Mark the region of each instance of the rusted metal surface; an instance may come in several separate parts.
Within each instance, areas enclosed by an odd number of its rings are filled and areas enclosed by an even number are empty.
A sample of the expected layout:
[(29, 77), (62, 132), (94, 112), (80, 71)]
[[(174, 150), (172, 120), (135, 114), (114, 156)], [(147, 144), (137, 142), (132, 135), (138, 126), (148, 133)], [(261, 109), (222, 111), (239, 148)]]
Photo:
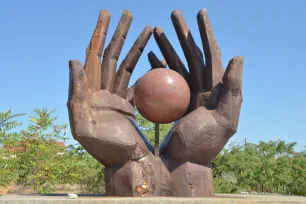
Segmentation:
[[(116, 68), (118, 59), (132, 20), (132, 13), (126, 10), (123, 14), (111, 41), (104, 51), (104, 45), (110, 21), (109, 11), (101, 10), (96, 28), (86, 51), (86, 58), (84, 67), (79, 60), (70, 60), (70, 81), (68, 107), (71, 128), (73, 136), (93, 157), (106, 167), (105, 172), (106, 193), (110, 196), (175, 196), (179, 197), (204, 196), (212, 196), (214, 191), (212, 172), (210, 163), (224, 147), (230, 137), (234, 135), (237, 130), (242, 100), (242, 83), (243, 57), (234, 57), (229, 63), (225, 72), (222, 65), (219, 48), (213, 35), (207, 12), (204, 8), (198, 14), (197, 18), (204, 52), (204, 57), (201, 50), (195, 43), (186, 23), (178, 9), (172, 12), (171, 18), (188, 64), (189, 71), (179, 58), (162, 29), (158, 27), (153, 30), (150, 26), (146, 26), (121, 64), (116, 74)], [(184, 114), (175, 124), (162, 143), (159, 152), (159, 157), (155, 156), (158, 148), (152, 146), (137, 127), (133, 110), (135, 85), (128, 89), (128, 82), (140, 56), (152, 33), (170, 69), (180, 73), (189, 85), (190, 93), (190, 102), (187, 110)], [(148, 56), (152, 68), (166, 67), (165, 61), (159, 61), (151, 51)], [(103, 52), (102, 62), (101, 58)]]

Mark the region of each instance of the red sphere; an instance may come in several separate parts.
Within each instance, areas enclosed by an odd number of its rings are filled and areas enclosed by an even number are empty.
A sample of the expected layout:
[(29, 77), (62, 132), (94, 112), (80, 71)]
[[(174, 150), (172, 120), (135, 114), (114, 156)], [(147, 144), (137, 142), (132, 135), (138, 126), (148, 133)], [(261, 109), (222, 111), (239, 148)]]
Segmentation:
[(189, 105), (190, 99), (190, 92), (189, 87), (185, 79), (181, 75), (174, 71), (169, 69), (162, 68), (158, 68), (150, 71), (146, 73), (143, 77), (139, 79), (135, 87), (135, 104), (138, 110), (143, 117), (152, 122), (157, 123), (169, 123), (174, 121), (178, 119), (183, 116), (187, 109)]

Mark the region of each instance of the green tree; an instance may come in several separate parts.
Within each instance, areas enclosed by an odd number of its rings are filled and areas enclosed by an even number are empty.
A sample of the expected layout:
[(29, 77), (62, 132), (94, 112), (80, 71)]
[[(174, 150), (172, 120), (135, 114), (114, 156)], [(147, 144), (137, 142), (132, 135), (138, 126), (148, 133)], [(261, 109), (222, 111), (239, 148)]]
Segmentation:
[(228, 193), (240, 191), (273, 193), (302, 195), (306, 195), (306, 158), (304, 152), (296, 153), (294, 150), (296, 143), (288, 143), (278, 140), (279, 141), (261, 142), (258, 144), (247, 143), (246, 145), (235, 145), (228, 149), (223, 150), (221, 154), (213, 161), (213, 170), (215, 181), (216, 192), (224, 193)]
[(88, 153), (84, 149), (79, 143), (75, 145), (68, 145), (66, 153), (64, 156), (65, 158), (63, 162), (58, 164), (63, 166), (57, 169), (63, 169), (61, 176), (59, 178), (63, 184), (78, 184), (81, 188), (82, 192), (87, 193), (105, 193), (104, 174), (104, 166), (101, 164)]
[(60, 155), (60, 153), (64, 152), (64, 146), (58, 145), (57, 141), (62, 139), (62, 132), (66, 127), (66, 125), (55, 125), (54, 123), (58, 117), (53, 116), (55, 110), (48, 111), (47, 107), (42, 109), (34, 109), (35, 116), (30, 116), (30, 123), (27, 129), (21, 131), (21, 135), (22, 139), (19, 141), (17, 146), (19, 150), (16, 157), (18, 167), (17, 171), (18, 177), (17, 181), (22, 187), (31, 186), (35, 192), (45, 192), (52, 191), (59, 182), (58, 178), (58, 163), (61, 163), (63, 159)]
[(16, 171), (14, 171), (16, 164), (16, 159), (15, 155), (11, 154), (10, 153), (5, 147), (10, 147), (14, 145), (15, 141), (19, 139), (19, 133), (14, 131), (13, 130), (18, 127), (19, 127), (23, 124), (16, 119), (26, 114), (22, 113), (16, 114), (13, 114), (11, 110), (7, 110), (6, 112), (0, 112), (0, 186), (6, 186), (15, 180), (17, 176)]
[(22, 126), (22, 122), (17, 121), (16, 119), (21, 116), (25, 115), (25, 113), (23, 113), (13, 114), (11, 110), (7, 110), (6, 112), (0, 112), (0, 144), (8, 143), (9, 142), (13, 140), (15, 140), (18, 135), (18, 133), (14, 132), (12, 132), (12, 130), (18, 127)]
[(292, 159), (291, 166), (290, 170), (289, 168), (290, 179), (291, 180), (287, 181), (288, 194), (297, 195), (301, 195), (306, 196), (306, 147), (305, 150), (303, 152), (295, 153)]
[(57, 120), (57, 116), (53, 116), (56, 110), (54, 109), (50, 111), (49, 112), (47, 108), (39, 109), (36, 108), (33, 110), (36, 115), (34, 116), (30, 116), (30, 122), (31, 122), (27, 129), (21, 132), (24, 137), (24, 139), (28, 139), (47, 140), (62, 140), (65, 138), (61, 135), (62, 131), (68, 126), (65, 124), (61, 125), (55, 124), (53, 123)]

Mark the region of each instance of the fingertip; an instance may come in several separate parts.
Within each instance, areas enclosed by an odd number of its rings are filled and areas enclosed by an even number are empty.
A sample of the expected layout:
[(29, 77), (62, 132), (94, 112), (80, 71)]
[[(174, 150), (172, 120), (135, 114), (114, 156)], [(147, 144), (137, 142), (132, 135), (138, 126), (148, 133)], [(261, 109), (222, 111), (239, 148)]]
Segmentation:
[(158, 36), (158, 37), (162, 35), (164, 33), (161, 27), (159, 26), (158, 26), (154, 28), (154, 34)]
[(148, 59), (152, 69), (159, 68), (165, 68), (167, 66), (166, 62), (164, 62), (160, 61), (158, 57), (151, 51), (148, 54)]
[(174, 18), (179, 18), (177, 17), (181, 16), (181, 12), (177, 9), (176, 9), (172, 11), (171, 16), (172, 20)]
[(69, 68), (71, 69), (75, 67), (82, 67), (83, 66), (81, 62), (78, 60), (69, 60)]
[(133, 18), (133, 16), (132, 12), (126, 9), (125, 9), (123, 13), (124, 16), (129, 16), (127, 17)]
[(145, 29), (143, 29), (147, 32), (152, 33), (153, 32), (153, 28), (149, 25), (146, 25)]
[(153, 58), (154, 54), (151, 50), (147, 55), (150, 59), (152, 56)]
[(229, 65), (229, 69), (230, 69), (229, 71), (232, 69), (242, 68), (243, 67), (244, 57), (242, 56), (236, 56), (230, 60)]
[(237, 56), (231, 59), (225, 72), (222, 81), (223, 79), (223, 83), (227, 89), (231, 90), (234, 95), (238, 95), (237, 94), (241, 89), (242, 77), (243, 67), (243, 63), (244, 57), (242, 56)]
[(112, 15), (110, 13), (107, 9), (104, 9), (100, 10), (99, 16), (102, 17), (107, 17), (108, 15), (108, 17)]
[(234, 60), (238, 62), (242, 62), (242, 64), (244, 60), (244, 56), (236, 56), (235, 55)]
[(202, 9), (198, 12), (197, 17), (198, 18), (206, 18), (204, 17), (208, 16), (207, 9), (203, 8), (205, 9)]

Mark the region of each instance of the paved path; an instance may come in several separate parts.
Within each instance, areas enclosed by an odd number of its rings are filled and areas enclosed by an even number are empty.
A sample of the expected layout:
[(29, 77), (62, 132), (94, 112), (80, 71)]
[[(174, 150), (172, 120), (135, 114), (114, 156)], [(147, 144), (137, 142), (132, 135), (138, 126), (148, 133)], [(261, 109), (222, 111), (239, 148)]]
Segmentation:
[(155, 204), (159, 203), (168, 204), (200, 204), (204, 203), (215, 204), (248, 204), (263, 203), (267, 204), (282, 203), (284, 204), (291, 203), (297, 204), (304, 203), (306, 204), (306, 197), (291, 196), (271, 195), (239, 195), (233, 194), (229, 195), (219, 194), (214, 197), (208, 198), (184, 198), (162, 197), (140, 198), (135, 198), (127, 197), (129, 198), (117, 197), (94, 196), (82, 195), (75, 199), (69, 199), (67, 195), (50, 195), (46, 196), (38, 195), (8, 195), (0, 196), (0, 204), (54, 204), (103, 204), (142, 204)]

